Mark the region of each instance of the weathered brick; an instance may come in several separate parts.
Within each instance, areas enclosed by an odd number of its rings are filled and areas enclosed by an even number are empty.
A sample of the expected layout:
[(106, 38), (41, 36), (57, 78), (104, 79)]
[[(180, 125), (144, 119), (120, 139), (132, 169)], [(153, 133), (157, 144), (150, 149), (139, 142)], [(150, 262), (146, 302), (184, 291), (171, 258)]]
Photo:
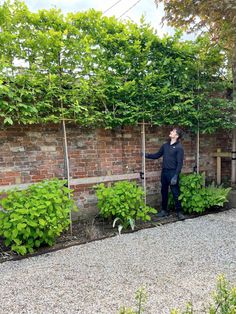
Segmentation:
[[(30, 126), (11, 126), (0, 132), (1, 153), (0, 160), (0, 185), (6, 185), (36, 182), (48, 178), (57, 177), (61, 178), (66, 174), (64, 158), (64, 145), (60, 125), (32, 125)], [(107, 130), (99, 129), (95, 130), (83, 129), (74, 125), (67, 125), (68, 148), (70, 165), (70, 178), (97, 178), (118, 175), (140, 173), (142, 166), (141, 149), (141, 129), (140, 125), (136, 127), (117, 128), (116, 130)], [(219, 147), (224, 151), (231, 151), (231, 135), (229, 131), (219, 135), (200, 135), (200, 170), (205, 172), (210, 179), (214, 180), (216, 176), (216, 159), (209, 155)], [(170, 127), (161, 128), (146, 126), (146, 152), (156, 152), (169, 135)], [(149, 195), (158, 195), (160, 188), (160, 179), (161, 161), (146, 160), (146, 173), (156, 173), (155, 177), (147, 178), (147, 188)], [(185, 158), (183, 172), (190, 173), (195, 165), (196, 145), (196, 137), (187, 132), (183, 144), (185, 151)], [(82, 200), (84, 208), (89, 208), (96, 199), (93, 184), (83, 184), (75, 186), (75, 198)], [(230, 181), (231, 167), (230, 158), (222, 160), (222, 178), (226, 181)], [(137, 179), (138, 184), (141, 184), (141, 180)]]
[(10, 147), (10, 151), (12, 151), (14, 153), (20, 152), (24, 152), (25, 151), (24, 147), (18, 146), (19, 147), (15, 146), (17, 147)]
[(56, 146), (42, 146), (40, 147), (42, 151), (47, 152), (52, 152), (56, 151)]

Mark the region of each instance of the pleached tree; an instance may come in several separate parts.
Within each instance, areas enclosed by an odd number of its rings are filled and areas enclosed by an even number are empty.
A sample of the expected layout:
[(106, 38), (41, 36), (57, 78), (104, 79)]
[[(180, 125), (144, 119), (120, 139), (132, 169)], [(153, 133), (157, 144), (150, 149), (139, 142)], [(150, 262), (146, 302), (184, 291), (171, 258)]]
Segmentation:
[(130, 21), (122, 22), (113, 17), (108, 17), (94, 10), (64, 14), (59, 10), (55, 9), (30, 12), (24, 2), (6, 0), (0, 7), (0, 118), (3, 124), (55, 123), (72, 121), (80, 126), (112, 128), (125, 125), (134, 125), (142, 121), (149, 122), (157, 126), (179, 124), (196, 132), (197, 120), (202, 119), (201, 132), (213, 133), (219, 128), (232, 129), (232, 104), (219, 97), (209, 97), (213, 86), (227, 84), (229, 80), (224, 80), (220, 70), (224, 65), (224, 58), (218, 47), (210, 47), (207, 37), (193, 41), (181, 42), (181, 35), (177, 32), (173, 37), (165, 36), (162, 40), (144, 20), (138, 25)]
[[(164, 5), (165, 15), (163, 19), (170, 25), (180, 28), (187, 31), (195, 31), (197, 30), (208, 31), (211, 36), (212, 42), (221, 42), (228, 57), (229, 63), (231, 65), (233, 86), (233, 101), (236, 102), (236, 4), (235, 0), (207, 0), (209, 1), (201, 0), (154, 0), (157, 5), (162, 2)], [(233, 131), (232, 142), (232, 184), (236, 185), (236, 126)], [(236, 115), (234, 111), (235, 126), (236, 124)]]

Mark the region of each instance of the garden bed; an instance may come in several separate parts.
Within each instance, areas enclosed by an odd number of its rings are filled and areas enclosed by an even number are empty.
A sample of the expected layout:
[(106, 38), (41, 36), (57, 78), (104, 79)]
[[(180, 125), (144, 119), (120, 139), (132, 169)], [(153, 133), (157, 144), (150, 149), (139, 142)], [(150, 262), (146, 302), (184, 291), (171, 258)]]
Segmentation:
[[(9, 248), (4, 245), (4, 240), (0, 236), (0, 263), (17, 260), (30, 257), (48, 253), (69, 247), (83, 244), (115, 236), (119, 235), (118, 234), (117, 228), (112, 228), (112, 221), (105, 220), (100, 217), (96, 217), (92, 220), (87, 220), (77, 222), (73, 222), (72, 231), (72, 235), (70, 234), (70, 230), (61, 234), (57, 239), (55, 243), (52, 247), (44, 246), (46, 247), (41, 247), (33, 253), (22, 256), (9, 250)], [(169, 217), (163, 218), (157, 218), (156, 215), (152, 215), (151, 221), (147, 222), (137, 223), (134, 230), (129, 229), (127, 230), (122, 230), (122, 234), (127, 233), (135, 232), (140, 230), (159, 226), (160, 225), (177, 222), (178, 220), (174, 212)], [(204, 215), (216, 213), (224, 211), (229, 209), (227, 205), (222, 208), (217, 207), (209, 209), (202, 214), (197, 214), (185, 215), (186, 219), (190, 219), (198, 217)]]

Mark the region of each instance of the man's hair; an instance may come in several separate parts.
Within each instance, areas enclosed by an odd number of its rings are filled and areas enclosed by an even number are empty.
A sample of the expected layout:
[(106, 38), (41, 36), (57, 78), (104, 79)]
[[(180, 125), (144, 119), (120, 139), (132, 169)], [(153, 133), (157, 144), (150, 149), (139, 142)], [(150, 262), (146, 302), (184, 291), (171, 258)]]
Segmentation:
[(172, 129), (177, 131), (176, 132), (178, 136), (178, 140), (181, 140), (179, 139), (183, 138), (183, 132), (179, 127), (175, 127)]

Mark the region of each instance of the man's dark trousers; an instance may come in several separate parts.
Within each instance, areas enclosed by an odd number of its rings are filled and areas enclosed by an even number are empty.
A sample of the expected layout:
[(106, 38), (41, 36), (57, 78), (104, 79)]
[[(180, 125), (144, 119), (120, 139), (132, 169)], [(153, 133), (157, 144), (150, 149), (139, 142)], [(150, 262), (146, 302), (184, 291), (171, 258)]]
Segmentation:
[(176, 211), (177, 213), (181, 211), (181, 204), (178, 198), (180, 193), (179, 186), (179, 180), (178, 180), (176, 185), (170, 185), (171, 180), (176, 173), (174, 169), (163, 169), (161, 175), (161, 184), (162, 204), (162, 210), (168, 211), (168, 195), (169, 185), (174, 198)]

